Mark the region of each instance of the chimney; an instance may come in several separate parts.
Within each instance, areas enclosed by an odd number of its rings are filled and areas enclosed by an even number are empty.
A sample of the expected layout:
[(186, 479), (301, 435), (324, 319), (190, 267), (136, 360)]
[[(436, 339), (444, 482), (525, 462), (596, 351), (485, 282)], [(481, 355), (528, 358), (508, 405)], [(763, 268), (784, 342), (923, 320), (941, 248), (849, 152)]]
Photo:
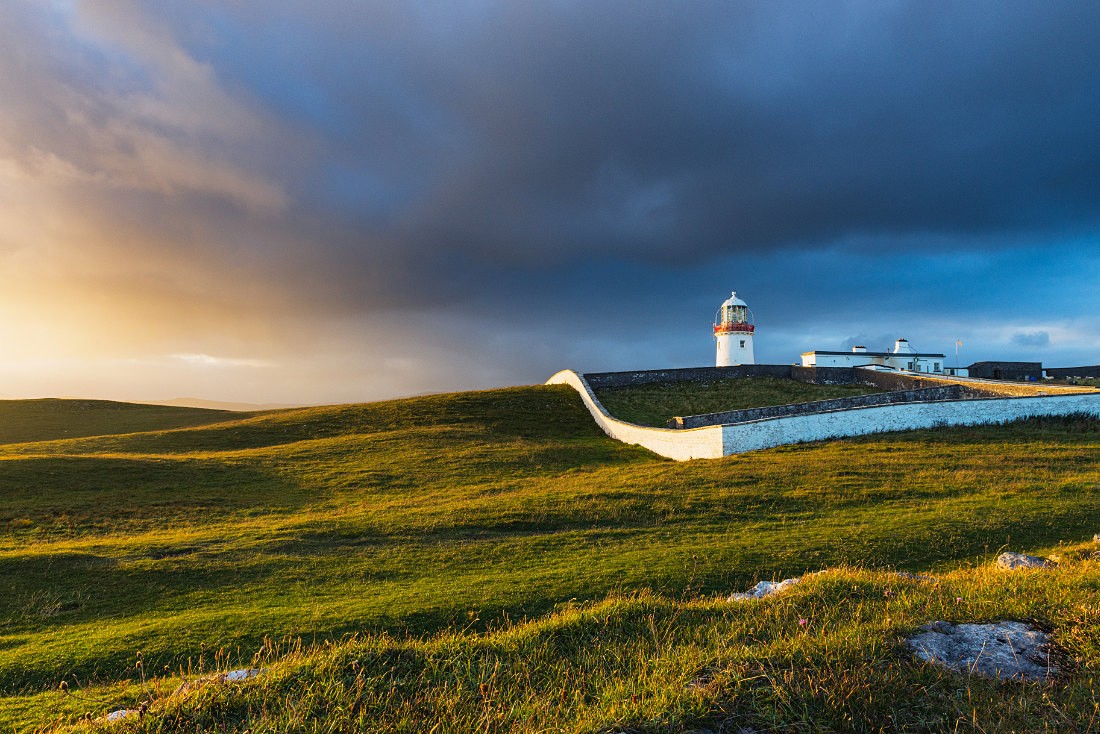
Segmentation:
[(913, 354), (915, 351), (905, 338), (900, 338), (895, 343), (893, 351), (896, 354)]

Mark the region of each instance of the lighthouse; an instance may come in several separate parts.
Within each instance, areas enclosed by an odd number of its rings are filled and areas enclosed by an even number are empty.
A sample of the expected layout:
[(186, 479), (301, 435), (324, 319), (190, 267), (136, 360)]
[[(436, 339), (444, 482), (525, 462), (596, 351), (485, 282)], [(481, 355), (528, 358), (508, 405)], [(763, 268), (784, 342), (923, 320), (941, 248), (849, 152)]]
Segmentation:
[(754, 334), (754, 326), (751, 322), (747, 304), (733, 292), (730, 298), (722, 303), (716, 315), (713, 332), (717, 342), (716, 365), (720, 367), (727, 366), (754, 364), (753, 338)]

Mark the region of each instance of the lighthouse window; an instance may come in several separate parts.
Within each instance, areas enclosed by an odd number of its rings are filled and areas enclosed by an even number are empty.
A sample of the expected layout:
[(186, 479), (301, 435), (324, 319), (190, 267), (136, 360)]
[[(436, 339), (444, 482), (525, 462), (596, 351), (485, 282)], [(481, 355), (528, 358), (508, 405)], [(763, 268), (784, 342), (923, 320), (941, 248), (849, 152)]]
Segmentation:
[(744, 348), (745, 346), (745, 340), (740, 340), (740, 348)]

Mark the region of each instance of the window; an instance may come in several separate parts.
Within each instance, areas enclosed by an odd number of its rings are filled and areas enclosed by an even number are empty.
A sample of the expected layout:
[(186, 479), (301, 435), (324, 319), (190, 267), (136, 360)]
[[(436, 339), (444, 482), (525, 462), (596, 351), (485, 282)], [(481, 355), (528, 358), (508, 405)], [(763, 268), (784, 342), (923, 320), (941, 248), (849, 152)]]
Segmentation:
[(740, 340), (740, 348), (745, 348), (746, 343), (745, 340)]

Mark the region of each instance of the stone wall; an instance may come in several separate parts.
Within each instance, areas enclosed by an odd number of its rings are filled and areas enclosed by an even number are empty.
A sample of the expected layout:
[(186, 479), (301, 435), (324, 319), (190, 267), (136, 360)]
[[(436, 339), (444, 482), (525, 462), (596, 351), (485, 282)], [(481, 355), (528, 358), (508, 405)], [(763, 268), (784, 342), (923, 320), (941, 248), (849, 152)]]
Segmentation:
[(714, 425), (724, 425), (766, 419), (890, 404), (965, 399), (970, 396), (962, 385), (944, 385), (935, 387), (856, 396), (801, 403), (738, 410), (673, 418), (668, 423), (669, 428), (683, 429)]
[(1040, 362), (985, 361), (973, 363), (967, 367), (969, 376), (989, 379), (1006, 380), (1029, 380), (1036, 381), (1042, 378), (1043, 370)]
[(1018, 383), (988, 380), (971, 377), (959, 377), (943, 375), (919, 375), (858, 368), (860, 373), (860, 382), (889, 391), (917, 389), (945, 385), (961, 385), (966, 391), (966, 398), (1024, 396), (1037, 396), (1086, 392), (1092, 389), (1087, 387), (1050, 385), (1041, 383)]
[(780, 378), (790, 378), (792, 365), (741, 365), (726, 367), (705, 367), (619, 372), (593, 373), (585, 373), (584, 377), (588, 384), (594, 389), (627, 387), (661, 383), (688, 382), (712, 382), (717, 380), (746, 377), (768, 376)]
[(911, 403), (861, 408), (755, 421), (723, 426), (723, 454), (727, 455), (797, 443), (894, 431), (934, 428), (946, 426), (999, 424), (1029, 417), (1086, 414), (1100, 418), (1100, 393), (1057, 395)]
[(792, 365), (790, 375), (791, 379), (813, 384), (826, 385), (848, 385), (861, 383), (861, 378), (855, 367), (825, 367)]
[(1046, 368), (1045, 372), (1049, 377), (1056, 378), (1100, 378), (1100, 365), (1092, 365), (1090, 366), (1060, 368)]
[(593, 389), (629, 387), (661, 383), (690, 382), (705, 382), (746, 377), (773, 377), (783, 379), (791, 379), (814, 384), (857, 384), (860, 379), (854, 368), (806, 367), (795, 365), (772, 365), (756, 364), (725, 367), (705, 367), (619, 372), (585, 373), (584, 378)]

